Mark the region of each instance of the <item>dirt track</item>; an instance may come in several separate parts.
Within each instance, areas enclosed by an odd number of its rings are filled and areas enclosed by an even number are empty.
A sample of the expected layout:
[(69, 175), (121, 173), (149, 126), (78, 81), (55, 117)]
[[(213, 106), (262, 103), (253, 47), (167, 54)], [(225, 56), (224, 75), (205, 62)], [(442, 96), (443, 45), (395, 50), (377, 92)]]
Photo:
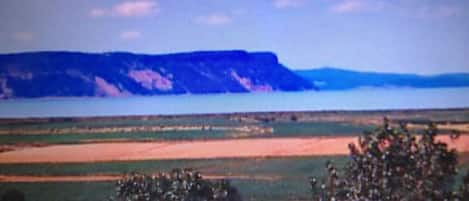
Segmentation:
[[(203, 141), (163, 142), (136, 142), (114, 143), (101, 143), (66, 145), (55, 145), (44, 147), (36, 147), (0, 153), (0, 164), (15, 163), (68, 163), (91, 162), (114, 161), (143, 160), (193, 159), (230, 158), (271, 157), (306, 156), (329, 155), (343, 155), (348, 154), (347, 144), (351, 142), (356, 142), (357, 137), (312, 137), (310, 138), (283, 138), (249, 139), (215, 140)], [(448, 143), (450, 148), (455, 148), (460, 152), (469, 152), (469, 135), (464, 135), (455, 141), (450, 140), (448, 136), (439, 136), (437, 139)]]

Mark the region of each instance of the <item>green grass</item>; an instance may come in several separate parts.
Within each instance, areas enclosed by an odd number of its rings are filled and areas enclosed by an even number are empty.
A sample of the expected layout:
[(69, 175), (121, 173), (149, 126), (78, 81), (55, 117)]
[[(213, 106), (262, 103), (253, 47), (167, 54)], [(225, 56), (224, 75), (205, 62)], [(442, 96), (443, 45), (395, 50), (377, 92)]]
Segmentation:
[(234, 125), (239, 125), (239, 123), (235, 121), (226, 118), (214, 117), (183, 117), (171, 118), (151, 119), (147, 120), (137, 119), (114, 119), (86, 120), (66, 120), (58, 122), (43, 122), (23, 123), (19, 123), (1, 124), (0, 129), (4, 130), (13, 129), (23, 129), (27, 130), (42, 129), (55, 129), (76, 127), (99, 128), (105, 127), (128, 126), (137, 126), (154, 125), (161, 126), (200, 125), (225, 126)]
[[(249, 179), (232, 179), (232, 184), (238, 188), (245, 201), (274, 201), (297, 200), (310, 200), (310, 194), (307, 181), (308, 176), (324, 177), (326, 172), (324, 167), (327, 160), (333, 160), (337, 167), (343, 167), (347, 160), (347, 156), (333, 157), (327, 156), (323, 157), (302, 157), (251, 159), (221, 159), (187, 160), (141, 161), (64, 164), (59, 163), (41, 164), (10, 164), (0, 165), (0, 175), (81, 175), (104, 174), (123, 174), (133, 172), (140, 172), (149, 174), (161, 171), (168, 171), (174, 168), (189, 167), (195, 168), (205, 174), (216, 175), (271, 176), (278, 176), (282, 179), (272, 181)], [(0, 135), (0, 144), (27, 143), (48, 143), (52, 144), (75, 143), (86, 140), (102, 140), (121, 139), (144, 140), (186, 140), (232, 138), (234, 133), (223, 131), (174, 131), (153, 133), (146, 132), (95, 134), (36, 135)], [(7, 189), (15, 188), (25, 192), (28, 201), (105, 201), (114, 192), (114, 182), (60, 182), (56, 183), (0, 183), (0, 195)], [(207, 125), (218, 126), (241, 125), (240, 123), (226, 118), (214, 117), (179, 117), (174, 119), (141, 120), (127, 119), (92, 121), (74, 121), (4, 125), (0, 125), (0, 129), (12, 129), (16, 128), (31, 129), (44, 129), (78, 127), (140, 126), (145, 125)], [(267, 137), (284, 137), (326, 135), (349, 135), (358, 134), (366, 130), (371, 130), (373, 126), (334, 122), (315, 122), (309, 123), (295, 122), (271, 123), (256, 124), (274, 128), (274, 133)], [(460, 120), (469, 118), (467, 112), (450, 112), (446, 113), (436, 113), (428, 116), (434, 119), (448, 119), (450, 114), (452, 119)], [(469, 169), (469, 162), (460, 166), (461, 171), (456, 180), (458, 184), (463, 173)], [(463, 158), (469, 156), (469, 154), (463, 154)], [(360, 116), (360, 112), (355, 115)]]
[[(245, 201), (274, 201), (297, 200), (310, 200), (310, 195), (307, 178), (312, 175), (320, 178), (325, 176), (326, 171), (324, 167), (327, 160), (333, 160), (335, 165), (340, 168), (346, 163), (348, 157), (308, 157), (253, 159), (229, 159), (195, 160), (149, 161), (98, 163), (76, 164), (41, 164), (19, 165), (1, 165), (0, 174), (54, 175), (112, 174), (119, 174), (134, 171), (149, 173), (153, 173), (157, 171), (166, 171), (178, 167), (191, 167), (196, 168), (206, 174), (222, 174), (243, 175), (282, 176), (279, 180), (234, 179), (230, 181), (240, 192)], [(112, 195), (114, 188), (114, 182), (70, 182), (62, 183), (0, 183), (0, 193), (8, 189), (14, 188), (25, 192), (28, 201), (104, 201)], [(469, 170), (469, 163), (461, 166), (461, 173)], [(456, 181), (462, 179), (460, 174)]]
[(0, 194), (10, 189), (17, 189), (25, 193), (26, 201), (107, 201), (109, 197), (112, 193), (114, 189), (114, 183), (110, 182), (65, 182), (63, 183), (60, 182), (56, 183), (0, 183)]
[[(324, 164), (328, 160), (334, 160), (338, 166), (344, 165), (347, 157), (296, 157), (294, 158), (239, 159), (188, 160), (154, 161), (120, 162), (104, 163), (64, 164), (37, 164), (15, 165), (3, 165), (0, 169), (0, 174), (33, 175), (75, 175), (98, 174), (120, 174), (134, 171), (148, 173), (153, 173), (159, 171), (166, 171), (179, 167), (191, 167), (201, 171), (205, 174), (211, 174), (257, 176), (280, 176), (282, 179), (276, 180), (235, 179), (231, 180), (232, 184), (238, 189), (245, 200), (280, 201), (289, 200), (295, 198), (295, 200), (308, 200), (309, 196), (307, 177), (313, 175), (320, 176), (325, 174)], [(70, 182), (68, 183), (0, 183), (0, 192), (7, 189), (16, 188), (26, 193), (27, 200), (42, 201), (91, 201), (104, 200), (112, 194), (114, 182)]]
[(166, 132), (140, 132), (124, 133), (80, 134), (58, 134), (56, 135), (52, 134), (30, 135), (0, 135), (0, 144), (30, 143), (64, 144), (77, 143), (82, 141), (97, 140), (129, 139), (130, 140), (138, 141), (151, 140), (185, 140), (208, 139), (214, 139), (229, 138), (231, 132), (225, 131), (168, 131)]
[[(0, 121), (0, 130), (16, 129), (19, 128), (28, 130), (29, 129), (52, 129), (76, 127), (89, 127), (93, 128), (100, 127), (125, 126), (158, 125), (168, 126), (173, 125), (199, 125), (203, 124), (216, 126), (241, 125), (251, 124), (253, 123), (238, 122), (235, 118), (244, 116), (241, 114), (232, 119), (230, 119), (230, 116), (223, 115), (203, 116), (185, 116), (165, 117), (145, 119), (134, 117), (106, 119), (107, 118), (97, 119), (49, 119), (48, 122), (39, 122), (7, 123)], [(441, 121), (469, 121), (469, 110), (442, 110), (440, 111), (411, 111), (389, 112), (377, 112), (359, 111), (340, 113), (329, 113), (328, 116), (333, 115), (337, 115), (337, 117), (355, 117), (359, 118), (379, 116), (390, 116), (391, 118), (404, 119), (428, 120)], [(286, 115), (304, 116), (309, 117), (313, 116), (318, 118), (326, 114), (316, 113), (305, 114), (299, 113), (285, 114)], [(277, 116), (279, 120), (283, 122), (286, 121), (285, 116)], [(251, 118), (255, 118), (255, 116), (246, 114)], [(337, 131), (342, 131), (339, 127)], [(346, 132), (338, 132), (341, 133), (348, 133)], [(259, 116), (263, 116), (261, 113)], [(332, 121), (330, 124), (334, 124)], [(325, 125), (327, 128), (327, 123)]]
[[(113, 133), (79, 134), (75, 133), (65, 134), (19, 135), (0, 135), (0, 144), (31, 143), (60, 144), (65, 144), (78, 143), (83, 141), (96, 140), (102, 140), (125, 139), (137, 141), (148, 140), (189, 140), (212, 139), (223, 139), (236, 138), (236, 133), (229, 131), (203, 130), (205, 131), (178, 131), (156, 132), (142, 132), (120, 133)], [(364, 130), (368, 130), (372, 128), (372, 126), (353, 125), (353, 124), (330, 122), (313, 122), (309, 123), (297, 122), (292, 122), (290, 123), (268, 123), (263, 125), (267, 127), (272, 127), (274, 130), (273, 134), (263, 135), (265, 137), (284, 137), (328, 135), (348, 135), (359, 134)], [(139, 121), (140, 123), (144, 123), (146, 121)], [(78, 125), (68, 125), (73, 127)], [(254, 133), (253, 137), (257, 137)], [(215, 124), (209, 124), (213, 126)]]
[[(26, 200), (29, 201), (107, 201), (109, 197), (113, 195), (114, 186), (114, 182), (69, 182), (67, 183), (0, 183), (0, 194), (9, 189), (18, 189), (25, 193)], [(274, 201), (297, 200), (309, 200), (310, 196), (306, 180), (289, 180), (269, 181), (247, 180), (232, 180), (231, 182), (239, 191), (244, 201)]]
[(298, 200), (310, 200), (311, 196), (308, 186), (308, 181), (305, 177), (305, 179), (283, 179), (275, 181), (245, 180), (235, 180), (231, 183), (238, 188), (242, 196), (243, 200), (247, 201), (251, 200), (260, 201), (275, 201)]
[(5, 175), (77, 175), (100, 174), (123, 174), (133, 172), (154, 173), (160, 171), (167, 171), (174, 168), (189, 167), (194, 168), (208, 174), (222, 174), (245, 175), (275, 175), (285, 177), (302, 177), (308, 174), (318, 174), (322, 172), (324, 165), (327, 160), (331, 160), (336, 161), (338, 165), (343, 165), (348, 157), (334, 157), (327, 156), (323, 157), (300, 157), (278, 158), (248, 159), (207, 159), (185, 160), (166, 160), (144, 161), (111, 162), (93, 163), (55, 163), (33, 164), (3, 164), (0, 169), (0, 174)]
[(306, 136), (329, 135), (348, 135), (359, 134), (366, 130), (370, 130), (374, 128), (374, 126), (368, 125), (355, 125), (350, 123), (332, 122), (290, 122), (288, 123), (277, 123), (265, 124), (265, 126), (272, 127), (274, 130), (274, 136)]

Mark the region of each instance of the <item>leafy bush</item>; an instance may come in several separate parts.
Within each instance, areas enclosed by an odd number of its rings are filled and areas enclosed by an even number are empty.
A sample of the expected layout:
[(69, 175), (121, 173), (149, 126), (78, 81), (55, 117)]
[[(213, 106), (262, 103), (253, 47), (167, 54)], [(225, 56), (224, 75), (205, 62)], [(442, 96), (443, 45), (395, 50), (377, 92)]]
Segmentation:
[(118, 181), (116, 187), (116, 198), (112, 199), (118, 201), (240, 201), (241, 198), (237, 191), (227, 180), (213, 181), (203, 179), (201, 174), (190, 169), (175, 169), (168, 173), (160, 173), (156, 175), (130, 174), (123, 179)]
[(24, 193), (16, 189), (9, 189), (3, 194), (0, 200), (3, 201), (25, 201), (25, 197)]
[[(344, 169), (339, 171), (330, 161), (326, 165), (328, 175), (319, 185), (317, 178), (310, 177), (310, 183), (313, 194), (313, 200), (318, 201), (332, 200), (337, 201), (424, 201), (449, 200), (458, 201), (469, 200), (469, 173), (465, 176), (462, 186), (458, 189), (453, 187), (454, 183), (454, 177), (457, 173), (457, 154), (455, 149), (448, 150), (447, 144), (435, 140), (438, 130), (434, 124), (430, 124), (426, 130), (421, 135), (411, 134), (404, 123), (399, 126), (392, 127), (386, 118), (382, 126), (370, 132), (366, 132), (358, 139), (358, 145), (349, 143), (350, 155), (350, 160)], [(450, 136), (455, 139), (460, 135), (456, 133)]]

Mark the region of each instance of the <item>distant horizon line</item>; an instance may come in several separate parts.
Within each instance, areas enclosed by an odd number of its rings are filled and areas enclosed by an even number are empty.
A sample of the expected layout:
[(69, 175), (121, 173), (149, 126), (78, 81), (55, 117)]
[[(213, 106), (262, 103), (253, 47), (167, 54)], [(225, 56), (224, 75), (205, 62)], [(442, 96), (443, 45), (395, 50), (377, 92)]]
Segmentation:
[(289, 68), (290, 70), (297, 71), (321, 70), (328, 69), (345, 71), (357, 73), (365, 73), (386, 74), (390, 74), (407, 75), (428, 76), (450, 75), (455, 74), (461, 74), (468, 75), (469, 77), (469, 71), (465, 72), (461, 71), (457, 71), (453, 72), (451, 71), (435, 73), (418, 73), (412, 72), (414, 73), (408, 72), (400, 72), (384, 71), (364, 70), (358, 69), (358, 70), (350, 68), (344, 67), (339, 67), (329, 66), (325, 66), (310, 68), (305, 68), (293, 69)]
[[(273, 51), (267, 50), (256, 50), (238, 49), (215, 49), (211, 50), (207, 49), (196, 50), (178, 51), (169, 52), (161, 53), (149, 53), (133, 51), (120, 50), (98, 51), (74, 50), (28, 50), (22, 51), (0, 52), (0, 56), (9, 55), (23, 54), (42, 53), (56, 53), (60, 52), (67, 53), (95, 54), (118, 54), (118, 53), (139, 55), (158, 56), (174, 55), (183, 54), (199, 53), (222, 52), (236, 52), (259, 53), (269, 53), (273, 54), (278, 58), (279, 58), (277, 53)], [(304, 71), (311, 70), (330, 69), (334, 69), (348, 71), (353, 71), (359, 73), (371, 73), (394, 74), (403, 74), (425, 76), (434, 76), (448, 74), (469, 74), (469, 70), (467, 71), (447, 71), (427, 73), (415, 72), (391, 71), (379, 71), (371, 69), (356, 69), (352, 67), (348, 67), (329, 65), (325, 65), (313, 67), (292, 67), (286, 65), (278, 59), (280, 64), (293, 71)]]

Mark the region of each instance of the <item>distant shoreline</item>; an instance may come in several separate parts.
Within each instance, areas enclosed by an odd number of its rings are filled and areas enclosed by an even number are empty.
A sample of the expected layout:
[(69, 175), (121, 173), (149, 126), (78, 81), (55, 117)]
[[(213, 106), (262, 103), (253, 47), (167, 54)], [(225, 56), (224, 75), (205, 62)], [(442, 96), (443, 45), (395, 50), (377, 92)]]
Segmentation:
[(122, 98), (88, 98), (66, 99), (41, 99), (0, 101), (0, 119), (51, 117), (63, 118), (72, 117), (101, 117), (124, 116), (147, 116), (160, 115), (167, 116), (200, 114), (198, 115), (264, 112), (298, 112), (313, 111), (317, 112), (326, 111), (371, 111), (437, 109), (448, 109), (469, 108), (469, 96), (467, 92), (469, 88), (446, 88), (441, 89), (391, 90), (355, 90), (340, 92), (335, 91), (319, 92), (308, 91), (298, 92), (262, 93), (196, 95), (136, 97)]
[(162, 119), (185, 118), (210, 117), (228, 118), (233, 117), (251, 117), (280, 116), (303, 115), (310, 115), (319, 117), (333, 115), (378, 115), (382, 117), (389, 115), (412, 114), (422, 114), (428, 113), (453, 112), (457, 111), (464, 112), (469, 112), (469, 107), (456, 107), (452, 108), (441, 108), (407, 109), (388, 109), (366, 110), (333, 110), (311, 111), (284, 111), (250, 112), (239, 112), (217, 113), (193, 114), (172, 114), (150, 115), (122, 115), (100, 116), (91, 116), (85, 117), (81, 116), (59, 117), (36, 117), (14, 118), (8, 118), (0, 117), (0, 125), (2, 124), (26, 122), (30, 123), (41, 122), (87, 121), (90, 120), (113, 120), (122, 119), (133, 120), (131, 119), (140, 120)]

